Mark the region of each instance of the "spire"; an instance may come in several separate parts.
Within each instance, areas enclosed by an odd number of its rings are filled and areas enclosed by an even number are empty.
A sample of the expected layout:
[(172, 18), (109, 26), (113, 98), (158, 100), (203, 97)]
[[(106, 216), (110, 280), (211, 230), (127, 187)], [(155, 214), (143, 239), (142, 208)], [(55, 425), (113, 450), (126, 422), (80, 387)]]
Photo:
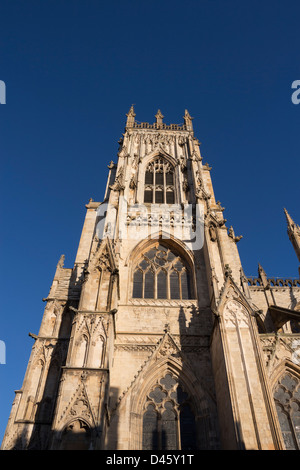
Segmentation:
[(134, 105), (131, 105), (131, 107), (128, 113), (126, 114), (127, 118), (126, 127), (133, 127), (133, 126), (135, 119), (136, 113), (135, 115), (134, 109)]
[(185, 109), (185, 113), (183, 117), (184, 118), (184, 122), (186, 126), (187, 131), (188, 130), (192, 130), (191, 131), (193, 130), (192, 119), (193, 119), (190, 115), (187, 109)]
[(284, 209), (284, 210), (287, 222), (287, 227), (288, 225), (287, 231), (290, 241), (291, 241), (299, 261), (300, 261), (300, 227), (293, 220), (285, 208)]

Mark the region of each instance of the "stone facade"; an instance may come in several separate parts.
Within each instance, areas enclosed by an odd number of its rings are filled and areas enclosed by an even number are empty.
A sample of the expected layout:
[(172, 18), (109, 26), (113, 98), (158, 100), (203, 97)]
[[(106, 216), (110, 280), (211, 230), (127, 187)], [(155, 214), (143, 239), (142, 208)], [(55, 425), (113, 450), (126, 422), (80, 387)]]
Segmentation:
[[(300, 345), (300, 279), (269, 279), (260, 265), (257, 277), (245, 278), (236, 245), (242, 236), (236, 236), (232, 227), (227, 228), (220, 202), (215, 200), (209, 165), (202, 162), (198, 139), (194, 136), (191, 116), (185, 110), (184, 125), (165, 124), (159, 110), (154, 124), (135, 122), (135, 110), (131, 107), (127, 119), (125, 131), (119, 143), (118, 162), (110, 162), (104, 202), (89, 201), (74, 267), (64, 268), (64, 255), (59, 261), (46, 304), (38, 336), (32, 335), (35, 340), (22, 387), (17, 391), (1, 449), (90, 449), (125, 450), (158, 449), (172, 450), (221, 449), (300, 449), (300, 371), (297, 350)], [(300, 230), (286, 211), (289, 237), (300, 261)]]

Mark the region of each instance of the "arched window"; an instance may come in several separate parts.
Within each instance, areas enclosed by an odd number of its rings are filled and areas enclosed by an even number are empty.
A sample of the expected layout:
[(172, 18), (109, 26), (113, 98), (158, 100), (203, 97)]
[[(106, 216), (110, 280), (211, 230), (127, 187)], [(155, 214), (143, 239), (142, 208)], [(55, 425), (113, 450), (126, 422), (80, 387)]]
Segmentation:
[(150, 162), (147, 167), (145, 173), (144, 200), (145, 203), (168, 204), (175, 204), (174, 179), (174, 169), (172, 165), (161, 157), (159, 157)]
[(298, 379), (287, 372), (281, 379), (275, 388), (274, 397), (280, 425), (285, 445), (287, 450), (300, 450), (300, 383)]
[(196, 433), (195, 418), (189, 403), (189, 395), (185, 393), (178, 380), (168, 372), (153, 389), (149, 393), (145, 412), (143, 416), (143, 450), (194, 450), (197, 448), (196, 441)]
[(153, 247), (142, 256), (134, 270), (133, 277), (133, 287), (132, 298), (157, 299), (192, 299), (193, 292), (192, 285), (192, 277), (188, 266), (180, 256), (161, 244), (157, 244), (157, 246)]

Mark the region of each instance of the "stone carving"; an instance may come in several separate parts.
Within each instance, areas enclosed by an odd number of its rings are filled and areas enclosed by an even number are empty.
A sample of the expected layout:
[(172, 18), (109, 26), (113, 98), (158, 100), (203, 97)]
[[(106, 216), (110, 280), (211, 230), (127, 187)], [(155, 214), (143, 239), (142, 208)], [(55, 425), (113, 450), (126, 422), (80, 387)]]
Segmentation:
[(217, 239), (217, 235), (216, 228), (212, 223), (209, 227), (209, 233), (211, 241), (215, 242)]
[(187, 179), (185, 178), (184, 177), (182, 188), (183, 186), (183, 191), (186, 192), (190, 191), (189, 190), (189, 184)]
[(228, 233), (228, 236), (233, 239), (233, 241), (237, 242), (241, 240), (244, 237), (242, 236), (235, 236), (235, 234), (232, 226), (231, 226)]
[(182, 136), (179, 136), (178, 141), (179, 146), (183, 147), (186, 142), (186, 137)]
[(67, 422), (71, 419), (81, 417), (90, 423), (94, 423), (95, 421), (91, 407), (85, 388), (84, 383), (83, 385), (84, 379), (82, 383), (75, 392), (70, 402), (66, 408), (63, 412), (59, 420), (60, 423), (62, 421)]
[(129, 184), (130, 189), (134, 190), (136, 187), (136, 183), (135, 176), (132, 176)]
[(179, 348), (175, 345), (174, 341), (172, 341), (170, 335), (166, 333), (166, 336), (157, 352), (156, 359), (157, 360), (163, 358), (169, 357), (173, 357), (180, 358)]
[(119, 170), (115, 180), (114, 184), (110, 186), (110, 189), (114, 191), (119, 191), (124, 190), (125, 186), (124, 185), (124, 171), (122, 166)]
[(179, 163), (181, 171), (184, 172), (188, 169), (187, 168), (185, 160), (183, 156), (181, 156), (179, 160)]
[(267, 335), (260, 335), (260, 339), (267, 369), (270, 377), (275, 368), (282, 362), (289, 361), (293, 362), (293, 355), (295, 352), (295, 341), (299, 340), (300, 336), (291, 335), (272, 334)]
[(230, 328), (238, 326), (241, 328), (245, 328), (249, 327), (249, 315), (247, 311), (240, 302), (234, 300), (230, 300), (226, 305), (224, 311), (224, 315), (223, 313), (226, 328)]

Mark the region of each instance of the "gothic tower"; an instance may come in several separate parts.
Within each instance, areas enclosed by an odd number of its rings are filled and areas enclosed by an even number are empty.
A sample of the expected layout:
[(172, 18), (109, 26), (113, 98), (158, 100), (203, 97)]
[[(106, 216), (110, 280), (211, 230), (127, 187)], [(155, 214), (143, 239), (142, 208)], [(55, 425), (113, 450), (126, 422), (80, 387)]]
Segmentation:
[[(89, 201), (74, 266), (68, 269), (64, 265), (64, 256), (59, 260), (38, 334), (32, 335), (34, 342), (22, 388), (17, 391), (1, 449), (94, 449), (123, 450), (272, 449), (299, 448), (299, 392), (300, 369), (295, 340), (300, 342), (299, 328), (300, 280), (269, 278), (260, 264), (257, 277), (245, 277), (237, 246), (242, 237), (236, 236), (232, 227), (227, 227), (223, 207), (215, 198), (210, 172), (212, 167), (202, 161), (199, 141), (194, 135), (192, 118), (186, 109), (183, 124), (164, 124), (162, 112), (158, 110), (155, 123), (137, 122), (133, 105), (127, 115), (125, 131), (120, 140), (117, 163), (110, 162), (103, 202)], [(299, 239), (296, 225), (289, 221), (289, 233), (298, 255)]]

